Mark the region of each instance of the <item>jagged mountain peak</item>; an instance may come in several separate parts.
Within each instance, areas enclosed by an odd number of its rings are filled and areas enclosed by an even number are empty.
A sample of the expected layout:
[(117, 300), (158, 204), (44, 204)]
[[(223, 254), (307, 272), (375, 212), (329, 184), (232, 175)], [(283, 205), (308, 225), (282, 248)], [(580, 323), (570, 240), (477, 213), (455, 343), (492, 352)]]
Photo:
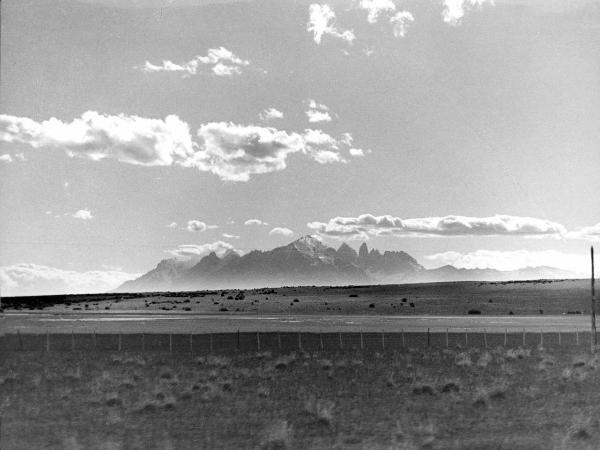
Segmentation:
[(300, 252), (309, 256), (320, 256), (324, 255), (328, 253), (329, 247), (325, 246), (320, 239), (315, 236), (311, 235), (306, 235), (289, 244), (293, 247)]
[(369, 250), (367, 245), (366, 242), (363, 242), (360, 247), (359, 250), (359, 258), (363, 259), (367, 257), (369, 253)]

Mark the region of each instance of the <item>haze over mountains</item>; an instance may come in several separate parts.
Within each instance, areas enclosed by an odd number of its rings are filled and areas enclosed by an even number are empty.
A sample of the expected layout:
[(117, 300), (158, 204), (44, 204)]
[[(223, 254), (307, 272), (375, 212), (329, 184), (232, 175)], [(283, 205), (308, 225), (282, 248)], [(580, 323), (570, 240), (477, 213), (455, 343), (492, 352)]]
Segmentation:
[(152, 270), (138, 278), (124, 283), (116, 290), (121, 292), (174, 290), (198, 290), (203, 289), (271, 287), (301, 285), (346, 285), (458, 281), (502, 281), (511, 280), (577, 278), (579, 274), (549, 267), (530, 267), (515, 271), (500, 271), (492, 269), (460, 269), (449, 265), (434, 269), (426, 269), (413, 257), (402, 251), (386, 251), (382, 253), (375, 249), (369, 250), (365, 242), (361, 245), (358, 252), (343, 242), (337, 250), (323, 244), (318, 238), (308, 235), (289, 244), (266, 251), (255, 250), (243, 255), (229, 249), (221, 258), (213, 252), (200, 259), (181, 260), (176, 258), (163, 260)]

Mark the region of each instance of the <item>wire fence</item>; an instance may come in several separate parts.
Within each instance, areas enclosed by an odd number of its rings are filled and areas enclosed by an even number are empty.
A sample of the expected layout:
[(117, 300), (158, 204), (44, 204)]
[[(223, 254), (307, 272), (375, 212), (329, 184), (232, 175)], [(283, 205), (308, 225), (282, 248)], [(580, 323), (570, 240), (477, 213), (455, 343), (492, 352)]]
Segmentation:
[(162, 352), (203, 354), (223, 352), (277, 351), (281, 352), (302, 351), (400, 351), (404, 349), (426, 349), (461, 348), (528, 347), (567, 348), (590, 347), (592, 332), (531, 331), (507, 329), (503, 332), (467, 329), (461, 330), (449, 329), (423, 332), (329, 332), (325, 333), (303, 332), (278, 332), (184, 333), (54, 333), (34, 334), (17, 332), (0, 336), (0, 351), (91, 351)]

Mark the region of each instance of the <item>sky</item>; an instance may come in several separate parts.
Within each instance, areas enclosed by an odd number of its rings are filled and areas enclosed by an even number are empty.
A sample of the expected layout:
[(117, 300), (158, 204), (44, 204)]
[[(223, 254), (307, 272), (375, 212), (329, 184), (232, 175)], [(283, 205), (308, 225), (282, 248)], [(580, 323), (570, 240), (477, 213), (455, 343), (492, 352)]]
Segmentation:
[(382, 250), (405, 250), (428, 268), (448, 264), (506, 270), (545, 264), (588, 274), (590, 244), (600, 241), (600, 6), (595, 1), (519, 0), (371, 0), (335, 1), (80, 0), (6, 0), (2, 2), (0, 116), (0, 286), (3, 294), (104, 291), (153, 268), (161, 259), (235, 250), (272, 249), (307, 234), (320, 235), (329, 246), (346, 242), (356, 249), (363, 242)]

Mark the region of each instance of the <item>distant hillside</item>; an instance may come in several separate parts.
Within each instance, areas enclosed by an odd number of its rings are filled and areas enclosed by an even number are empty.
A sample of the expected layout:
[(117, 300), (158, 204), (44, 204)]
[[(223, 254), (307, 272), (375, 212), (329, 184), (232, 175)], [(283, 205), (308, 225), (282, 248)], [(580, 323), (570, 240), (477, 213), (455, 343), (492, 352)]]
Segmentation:
[(402, 251), (386, 251), (382, 253), (375, 249), (369, 250), (366, 243), (361, 244), (358, 253), (344, 242), (337, 250), (324, 244), (318, 239), (309, 235), (283, 246), (267, 251), (254, 250), (242, 256), (233, 251), (229, 251), (219, 258), (214, 252), (200, 259), (183, 261), (174, 258), (163, 260), (152, 270), (138, 278), (124, 283), (115, 291), (128, 292), (169, 291), (226, 288), (246, 288), (303, 285), (348, 285), (410, 283), (450, 281), (504, 281), (509, 280), (577, 278), (578, 274), (548, 267), (525, 268), (517, 271), (499, 271), (491, 269), (459, 269), (451, 265), (429, 270), (420, 265), (415, 258)]

